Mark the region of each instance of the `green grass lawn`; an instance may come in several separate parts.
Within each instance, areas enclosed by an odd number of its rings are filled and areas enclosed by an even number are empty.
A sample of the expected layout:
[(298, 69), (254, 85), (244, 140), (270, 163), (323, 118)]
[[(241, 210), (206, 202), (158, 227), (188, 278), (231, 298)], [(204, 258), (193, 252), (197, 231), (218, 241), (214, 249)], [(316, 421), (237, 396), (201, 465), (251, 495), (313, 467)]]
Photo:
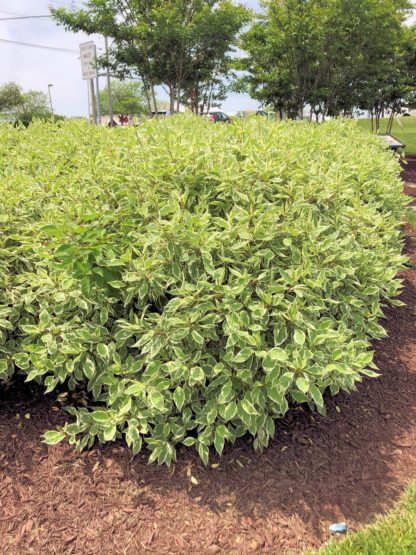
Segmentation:
[[(400, 117), (395, 119), (392, 130), (392, 135), (405, 144), (407, 145), (405, 150), (406, 154), (416, 154), (416, 117)], [(366, 129), (371, 130), (371, 119), (358, 119), (358, 125)], [(388, 121), (388, 117), (381, 120), (380, 127), (380, 133), (385, 133)]]
[[(395, 509), (385, 517), (381, 517), (372, 525), (365, 528), (361, 531), (347, 536), (343, 541), (332, 540), (315, 555), (416, 555), (416, 482), (408, 490)], [(313, 555), (312, 552), (306, 555)]]

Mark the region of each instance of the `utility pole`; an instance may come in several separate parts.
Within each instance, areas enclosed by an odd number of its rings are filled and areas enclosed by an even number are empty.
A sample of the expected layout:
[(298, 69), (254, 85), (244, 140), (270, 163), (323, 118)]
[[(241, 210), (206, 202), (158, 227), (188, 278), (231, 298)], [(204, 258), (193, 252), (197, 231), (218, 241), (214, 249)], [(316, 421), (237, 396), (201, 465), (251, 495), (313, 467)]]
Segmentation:
[(90, 89), (91, 107), (93, 123), (97, 125), (97, 108), (95, 95), (94, 86), (94, 80), (90, 78), (89, 83)]
[(90, 84), (88, 79), (87, 84), (88, 102), (88, 122), (91, 123), (91, 105), (90, 88)]
[(51, 87), (53, 87), (53, 84), (48, 84), (48, 90), (50, 105), (52, 116), (54, 115), (53, 107), (52, 103), (51, 92)]
[(97, 125), (101, 125), (101, 113), (100, 96), (99, 83), (98, 72), (97, 75), (95, 79), (96, 89), (96, 100), (97, 120)]
[(110, 125), (112, 125), (114, 120), (113, 119), (113, 113), (112, 100), (111, 87), (110, 70), (108, 66), (108, 40), (107, 36), (104, 37), (105, 45), (105, 50), (107, 65), (106, 71), (107, 79), (108, 100), (109, 114), (109, 119)]

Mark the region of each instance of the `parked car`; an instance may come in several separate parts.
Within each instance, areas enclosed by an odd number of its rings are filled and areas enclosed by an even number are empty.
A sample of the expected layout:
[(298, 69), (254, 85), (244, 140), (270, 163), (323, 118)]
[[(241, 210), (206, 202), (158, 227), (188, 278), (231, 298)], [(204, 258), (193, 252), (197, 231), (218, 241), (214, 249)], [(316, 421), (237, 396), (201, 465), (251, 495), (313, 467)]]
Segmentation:
[(269, 120), (275, 120), (276, 118), (276, 113), (272, 111), (260, 110), (259, 109), (256, 113), (256, 116), (264, 117), (268, 119)]
[(239, 110), (241, 111), (237, 111), (236, 116), (237, 118), (244, 119), (248, 116), (248, 112), (245, 110)]
[(207, 118), (216, 123), (231, 123), (231, 119), (228, 115), (221, 111), (213, 111), (206, 114)]
[(153, 111), (151, 113), (150, 119), (151, 117), (151, 119), (155, 117), (166, 117), (170, 116), (181, 113), (177, 111), (176, 110), (172, 111), (168, 109), (164, 110), (158, 110), (157, 112)]
[(249, 109), (251, 110), (246, 110), (238, 111), (235, 116), (241, 119), (250, 119), (258, 116), (263, 117), (270, 120), (275, 120), (276, 118), (276, 113), (272, 111), (263, 110), (261, 109), (257, 110), (253, 110)]

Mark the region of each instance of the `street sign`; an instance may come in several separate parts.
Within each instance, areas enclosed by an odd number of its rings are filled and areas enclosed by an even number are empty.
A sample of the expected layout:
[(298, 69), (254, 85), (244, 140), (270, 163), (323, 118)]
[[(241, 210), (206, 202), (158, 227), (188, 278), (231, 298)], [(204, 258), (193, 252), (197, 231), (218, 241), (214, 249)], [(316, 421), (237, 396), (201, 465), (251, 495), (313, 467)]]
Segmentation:
[(94, 79), (98, 76), (96, 67), (95, 69), (96, 53), (96, 47), (93, 41), (91, 41), (84, 43), (80, 44), (80, 54), (82, 70), (82, 78), (85, 80), (90, 79)]

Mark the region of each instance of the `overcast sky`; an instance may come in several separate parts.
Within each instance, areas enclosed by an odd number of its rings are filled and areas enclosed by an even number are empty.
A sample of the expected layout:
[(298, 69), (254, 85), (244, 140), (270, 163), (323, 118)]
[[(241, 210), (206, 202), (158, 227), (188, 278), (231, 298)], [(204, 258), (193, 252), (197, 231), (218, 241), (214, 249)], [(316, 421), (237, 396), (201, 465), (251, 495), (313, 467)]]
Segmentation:
[[(78, 51), (79, 44), (92, 39), (84, 34), (67, 32), (48, 19), (34, 19), (30, 20), (0, 21), (0, 46), (1, 74), (0, 83), (15, 81), (25, 89), (48, 90), (48, 84), (54, 84), (51, 90), (54, 112), (66, 115), (87, 115), (88, 109), (87, 82), (82, 80), (79, 57), (77, 53), (62, 52), (2, 42), (1, 39), (55, 47)], [(0, 0), (0, 18), (12, 17), (16, 15), (48, 15), (48, 5), (70, 7), (74, 5), (80, 7), (81, 1), (61, 0)], [(245, 95), (231, 94), (222, 106), (225, 111), (230, 112), (257, 107), (258, 103)], [(259, 10), (259, 0), (245, 0), (245, 5)], [(93, 37), (98, 48), (103, 48), (103, 39), (99, 35)], [(105, 81), (101, 78), (101, 87)]]

